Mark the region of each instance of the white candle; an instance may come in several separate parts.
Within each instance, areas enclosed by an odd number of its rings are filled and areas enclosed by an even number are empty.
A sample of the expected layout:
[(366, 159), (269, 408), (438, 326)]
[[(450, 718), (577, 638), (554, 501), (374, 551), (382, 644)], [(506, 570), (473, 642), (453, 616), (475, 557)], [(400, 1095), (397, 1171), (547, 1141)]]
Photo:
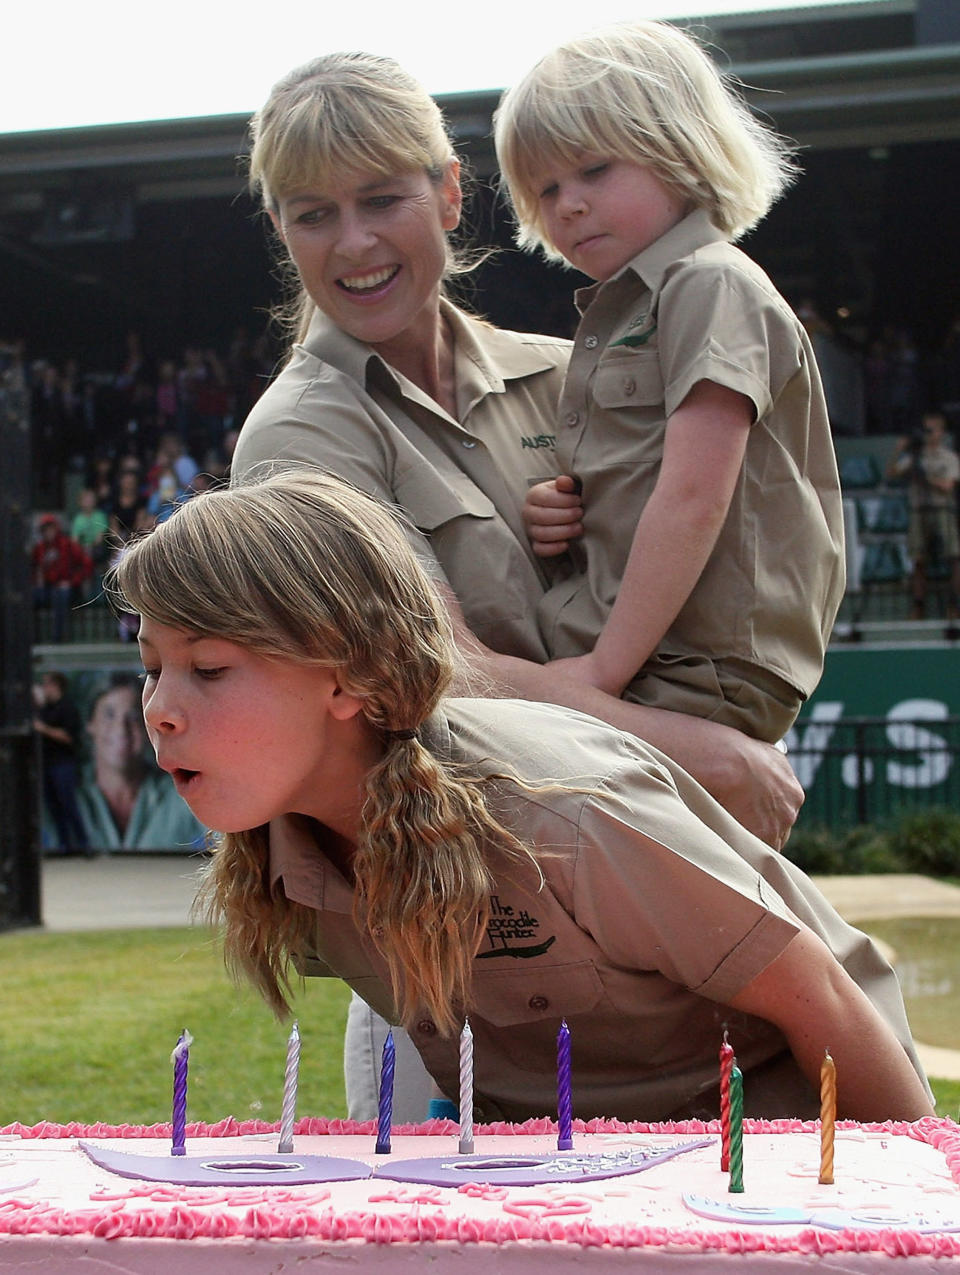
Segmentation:
[(460, 1125), (459, 1154), (472, 1154), (474, 1150), (473, 1129), (473, 1038), (468, 1019), (465, 1022), (460, 1037), (460, 1087), (459, 1091), (460, 1105), (459, 1109)]
[(291, 1030), (288, 1040), (287, 1055), (278, 1150), (279, 1154), (288, 1154), (293, 1152), (293, 1131), (297, 1096), (300, 1050), (300, 1036), (296, 1021)]

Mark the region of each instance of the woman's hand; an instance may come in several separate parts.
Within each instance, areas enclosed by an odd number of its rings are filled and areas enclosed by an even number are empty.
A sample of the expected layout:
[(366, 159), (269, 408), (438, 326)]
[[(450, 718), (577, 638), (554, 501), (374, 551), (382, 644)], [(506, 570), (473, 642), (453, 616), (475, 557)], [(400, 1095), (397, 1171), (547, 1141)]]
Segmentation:
[(583, 533), (582, 517), (583, 513), (578, 480), (568, 475), (561, 475), (556, 480), (535, 484), (528, 491), (523, 511), (523, 517), (534, 553), (545, 558), (559, 555), (567, 550), (571, 540), (579, 538)]

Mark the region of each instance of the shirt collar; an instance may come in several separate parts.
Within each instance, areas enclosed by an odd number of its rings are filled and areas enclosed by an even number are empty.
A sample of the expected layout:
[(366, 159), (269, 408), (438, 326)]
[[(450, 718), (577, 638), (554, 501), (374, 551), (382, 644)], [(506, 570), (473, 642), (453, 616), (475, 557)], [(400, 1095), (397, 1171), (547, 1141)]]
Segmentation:
[(582, 313), (601, 290), (631, 282), (632, 276), (638, 277), (653, 292), (658, 292), (666, 272), (673, 263), (712, 243), (725, 241), (729, 238), (711, 222), (706, 210), (698, 209), (689, 214), (625, 265), (611, 279), (578, 290), (575, 297), (578, 308)]
[(323, 852), (323, 829), (313, 820), (304, 815), (282, 815), (271, 821), (268, 827), (269, 841), (269, 877), (272, 890), (282, 881), (283, 894), (290, 900), (313, 909), (349, 913), (353, 905), (353, 890)]
[[(535, 342), (518, 341), (515, 336), (466, 314), (446, 299), (440, 298), (441, 313), (453, 331), (458, 385), (468, 387), (468, 397), (473, 400), (488, 392), (503, 392), (506, 381), (553, 369), (556, 360)], [(396, 373), (372, 348), (343, 332), (321, 311), (315, 310), (302, 346), (309, 353), (334, 367), (366, 387), (373, 368), (382, 369), (403, 393), (410, 383)]]

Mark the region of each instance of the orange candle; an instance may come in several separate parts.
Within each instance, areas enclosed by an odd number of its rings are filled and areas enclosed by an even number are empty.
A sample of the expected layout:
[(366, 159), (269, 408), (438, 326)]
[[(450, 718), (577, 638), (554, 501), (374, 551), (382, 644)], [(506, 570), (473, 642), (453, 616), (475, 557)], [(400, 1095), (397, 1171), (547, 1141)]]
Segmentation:
[(836, 1066), (827, 1049), (821, 1068), (821, 1094), (820, 1109), (821, 1131), (821, 1154), (819, 1180), (820, 1184), (833, 1184), (834, 1146), (836, 1111)]

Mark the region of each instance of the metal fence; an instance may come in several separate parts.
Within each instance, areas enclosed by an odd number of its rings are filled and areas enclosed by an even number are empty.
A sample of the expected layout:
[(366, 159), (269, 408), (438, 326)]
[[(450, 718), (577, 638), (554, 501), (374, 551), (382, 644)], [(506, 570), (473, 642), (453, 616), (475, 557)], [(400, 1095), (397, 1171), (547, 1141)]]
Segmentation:
[(790, 761), (807, 795), (797, 826), (821, 824), (836, 828), (886, 821), (906, 813), (935, 806), (960, 809), (960, 716), (900, 720), (887, 717), (853, 717), (806, 726), (790, 749)]

